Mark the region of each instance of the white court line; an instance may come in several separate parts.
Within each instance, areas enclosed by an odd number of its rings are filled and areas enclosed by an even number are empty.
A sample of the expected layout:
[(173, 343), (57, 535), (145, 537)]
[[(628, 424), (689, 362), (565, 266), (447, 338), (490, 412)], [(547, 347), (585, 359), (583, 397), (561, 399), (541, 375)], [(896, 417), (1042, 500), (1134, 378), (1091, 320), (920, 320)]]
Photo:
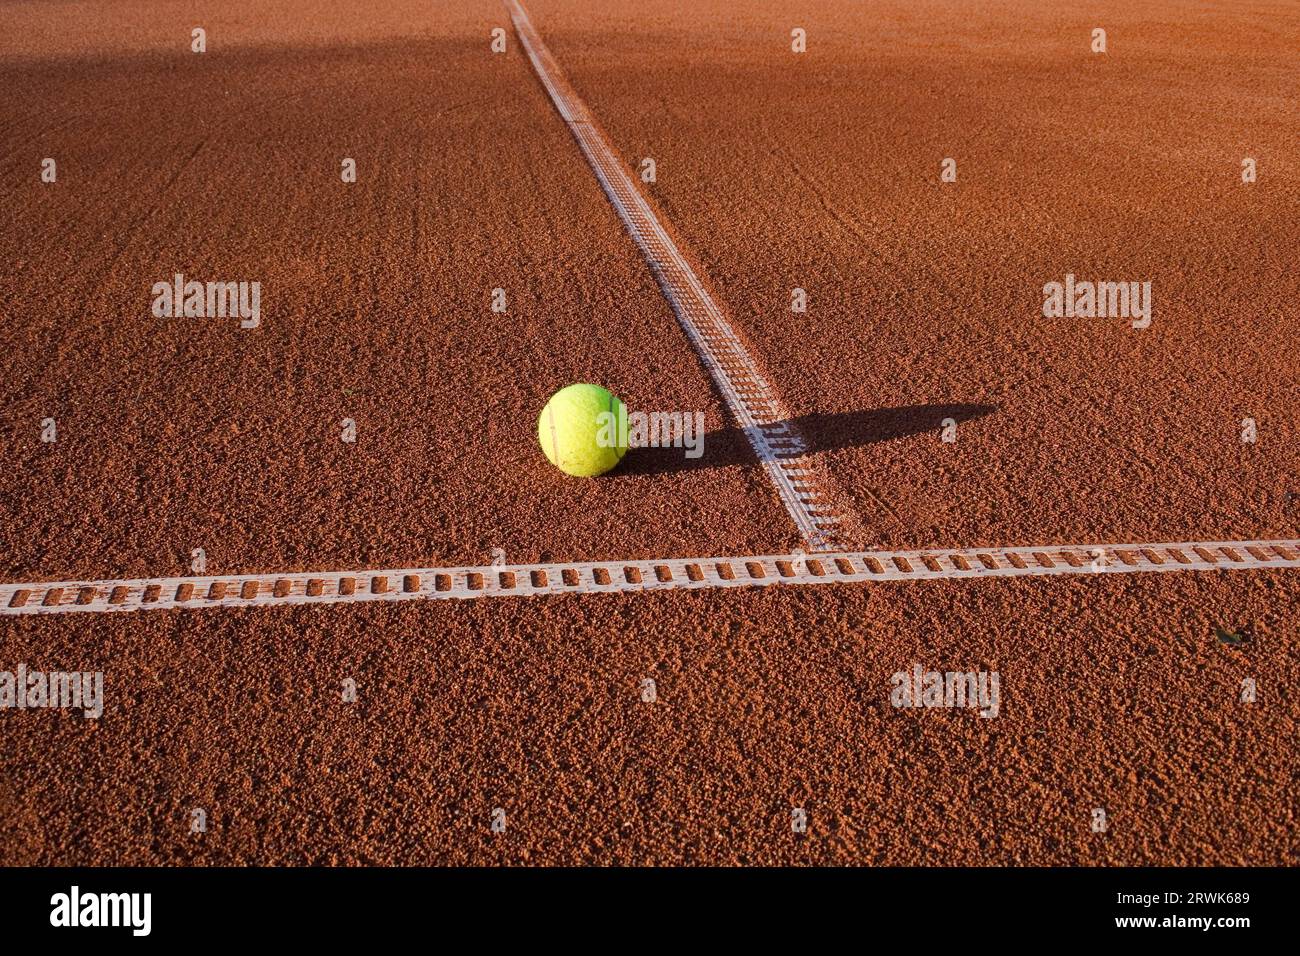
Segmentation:
[(556, 563), (527, 565), (397, 569), (0, 584), (0, 616), (269, 606), (729, 588), (795, 585), (1154, 572), (1300, 568), (1300, 540), (1277, 540), (910, 550)]
[(826, 478), (815, 474), (801, 437), (787, 423), (790, 416), (702, 282), (681, 253), (595, 123), (590, 111), (570, 86), (517, 0), (505, 0), (519, 39), (545, 89), (577, 141), (617, 213), (643, 253), (664, 294), (730, 410), (738, 422), (807, 546), (816, 552), (835, 549), (834, 527), (840, 518), (826, 505)]

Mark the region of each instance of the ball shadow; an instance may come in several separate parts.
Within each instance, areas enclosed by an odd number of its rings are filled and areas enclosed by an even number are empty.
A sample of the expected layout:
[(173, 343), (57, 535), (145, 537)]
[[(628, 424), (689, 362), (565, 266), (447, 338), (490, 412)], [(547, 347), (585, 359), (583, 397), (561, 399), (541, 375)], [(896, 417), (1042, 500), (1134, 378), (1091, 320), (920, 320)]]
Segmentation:
[[(789, 423), (804, 440), (809, 454), (868, 445), (924, 432), (939, 432), (945, 419), (951, 419), (959, 424), (996, 412), (996, 405), (957, 403), (914, 405), (836, 413), (815, 413), (790, 419)], [(631, 475), (662, 475), (756, 463), (755, 455), (742, 429), (733, 425), (705, 432), (702, 456), (688, 459), (683, 448), (630, 448), (616, 473)]]

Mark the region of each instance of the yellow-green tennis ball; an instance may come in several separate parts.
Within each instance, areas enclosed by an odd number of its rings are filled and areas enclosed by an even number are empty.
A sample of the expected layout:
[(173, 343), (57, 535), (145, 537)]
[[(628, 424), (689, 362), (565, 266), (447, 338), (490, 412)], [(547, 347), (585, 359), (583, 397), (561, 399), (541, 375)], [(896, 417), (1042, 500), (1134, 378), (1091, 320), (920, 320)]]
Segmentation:
[(554, 394), (543, 409), (538, 422), (538, 440), (548, 460), (570, 476), (588, 477), (603, 474), (616, 466), (626, 452), (626, 415), (622, 402), (608, 390), (598, 385), (579, 383), (567, 386)]

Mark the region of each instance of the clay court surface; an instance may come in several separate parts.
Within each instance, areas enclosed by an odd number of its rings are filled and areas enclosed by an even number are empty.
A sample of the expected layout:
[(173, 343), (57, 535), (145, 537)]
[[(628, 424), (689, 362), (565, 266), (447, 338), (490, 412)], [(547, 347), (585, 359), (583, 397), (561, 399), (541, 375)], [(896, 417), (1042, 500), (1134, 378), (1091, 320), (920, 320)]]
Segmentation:
[[(183, 576), (197, 547), (217, 573), (488, 564), (497, 548), (511, 563), (783, 553), (802, 545), (798, 533), (541, 83), (499, 2), (301, 3), (0, 3), (0, 195), (0, 581)], [(1300, 570), (1254, 570), (307, 607), (0, 618), (0, 668), (104, 671), (105, 716), (2, 711), (0, 863), (384, 863), (1289, 864), (1300, 858), (1295, 804)], [(897, 2), (816, 4), (528, 1), (531, 21), (629, 169), (653, 156), (658, 180), (641, 186), (807, 438), (852, 548), (1298, 538), (1300, 526), (1295, 48), (1300, 10), (1284, 2), (1235, 5)], [(533, 425), (549, 394), (570, 381), (601, 381), (634, 408), (704, 411), (705, 456), (642, 448), (601, 480), (567, 479), (541, 456)], [(911, 666), (1001, 674), (1001, 714), (892, 708), (890, 676)], [(1151, 281), (1153, 323), (1042, 317), (1043, 284), (1065, 278)], [(262, 282), (262, 323), (151, 316), (151, 285), (185, 277)], [(58, 160), (58, 183), (40, 182), (41, 158)], [(1259, 181), (1242, 184), (1241, 158), (1257, 158)], [(807, 29), (808, 53), (791, 53), (791, 28)], [(1107, 29), (1108, 53), (1089, 51), (1093, 27)], [(807, 314), (790, 312), (793, 287), (808, 290)], [(357, 183), (340, 182), (341, 158), (357, 159)], [(207, 29), (207, 53), (189, 51), (194, 26)], [(190, 833), (192, 808), (206, 810), (208, 833)], [(790, 832), (794, 807), (808, 811), (807, 834)], [(939, 182), (944, 157), (957, 159), (957, 182)], [(1249, 634), (1240, 646), (1218, 640), (1215, 627)], [(493, 28), (507, 30), (507, 52), (489, 51)]]

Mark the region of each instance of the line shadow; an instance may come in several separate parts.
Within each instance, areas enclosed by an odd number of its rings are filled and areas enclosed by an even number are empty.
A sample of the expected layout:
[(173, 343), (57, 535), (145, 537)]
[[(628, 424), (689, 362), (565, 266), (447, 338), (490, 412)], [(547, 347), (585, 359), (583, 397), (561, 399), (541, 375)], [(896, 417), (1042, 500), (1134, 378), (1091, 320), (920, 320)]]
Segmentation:
[[(788, 423), (804, 440), (808, 454), (864, 446), (924, 432), (939, 432), (945, 419), (951, 419), (958, 424), (985, 416), (997, 410), (995, 405), (955, 403), (914, 405), (836, 413), (816, 413), (789, 419)], [(741, 428), (730, 425), (705, 432), (702, 457), (686, 458), (684, 448), (632, 448), (627, 451), (618, 473), (647, 476), (670, 474), (756, 463), (755, 455)]]

